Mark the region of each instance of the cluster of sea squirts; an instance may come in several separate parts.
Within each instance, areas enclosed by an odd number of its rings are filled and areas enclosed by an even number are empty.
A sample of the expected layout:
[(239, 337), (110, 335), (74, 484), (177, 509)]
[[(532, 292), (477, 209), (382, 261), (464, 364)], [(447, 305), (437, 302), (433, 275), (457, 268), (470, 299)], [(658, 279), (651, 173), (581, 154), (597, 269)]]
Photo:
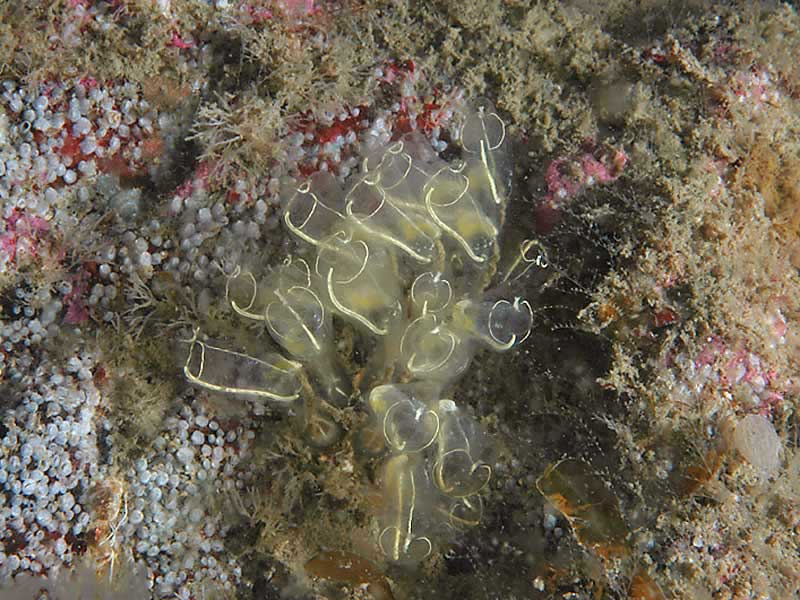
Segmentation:
[[(190, 382), (216, 392), (246, 396), (295, 407), (310, 443), (323, 447), (336, 442), (340, 432), (335, 416), (338, 410), (363, 397), (371, 413), (371, 441), (363, 447), (382, 459), (383, 508), (377, 544), (390, 561), (420, 561), (430, 554), (441, 534), (479, 524), (483, 511), (481, 495), (493, 473), (486, 459), (487, 443), (476, 420), (447, 396), (448, 387), (466, 370), (480, 346), (503, 352), (526, 339), (534, 317), (530, 303), (518, 297), (507, 299), (487, 289), (495, 274), (508, 195), (506, 125), (488, 102), (468, 109), (457, 135), (462, 155), (456, 160), (444, 161), (423, 137), (411, 135), (371, 152), (344, 189), (332, 176), (318, 175), (294, 190), (285, 205), (284, 224), (300, 241), (298, 254), (285, 260), (261, 282), (250, 272), (237, 267), (227, 280), (226, 297), (233, 311), (246, 320), (261, 322), (288, 357), (274, 352), (253, 356), (208, 343), (196, 330), (183, 372)], [(350, 373), (336, 355), (337, 323), (347, 322), (367, 341), (368, 357), (357, 373)]]

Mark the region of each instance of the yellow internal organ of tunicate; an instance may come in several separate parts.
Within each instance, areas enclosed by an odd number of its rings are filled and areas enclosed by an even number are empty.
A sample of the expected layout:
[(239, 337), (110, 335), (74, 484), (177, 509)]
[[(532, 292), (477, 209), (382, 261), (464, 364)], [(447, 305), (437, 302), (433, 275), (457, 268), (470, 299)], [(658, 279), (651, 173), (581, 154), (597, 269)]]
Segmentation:
[(379, 536), (378, 542), (382, 552), (389, 558), (396, 561), (421, 561), (432, 552), (432, 543), (428, 537), (419, 535), (416, 530), (418, 519), (417, 511), (421, 502), (420, 493), (425, 479), (417, 461), (407, 454), (401, 454), (389, 458), (383, 469), (383, 482), (385, 501), (384, 526)]
[(285, 291), (275, 290), (276, 301), (269, 304), (266, 310), (266, 323), (272, 337), (294, 357), (307, 359), (319, 355), (327, 342), (330, 334), (326, 325), (325, 309), (316, 293), (309, 288), (294, 286)]
[(471, 357), (468, 347), (459, 336), (447, 326), (439, 322), (433, 314), (429, 313), (417, 318), (408, 325), (401, 339), (400, 352), (404, 367), (415, 377), (439, 380), (447, 380), (459, 375), (467, 366)]
[(425, 204), (430, 215), (435, 223), (457, 241), (473, 262), (484, 263), (492, 256), (498, 233), (497, 228), (475, 202), (469, 191), (469, 180), (461, 173), (464, 163), (453, 168), (449, 167), (441, 169), (431, 177), (424, 189)]
[[(295, 357), (306, 359), (320, 354), (330, 335), (330, 324), (321, 300), (311, 288), (311, 277), (307, 262), (298, 258), (290, 258), (275, 270), (269, 280), (272, 286), (258, 286), (252, 274), (237, 267), (232, 276), (228, 278), (226, 286), (226, 297), (237, 314), (253, 320), (265, 321), (268, 329), (274, 340)], [(265, 287), (271, 291), (263, 292), (261, 287)]]
[(326, 289), (328, 298), (335, 310), (362, 325), (376, 335), (387, 335), (391, 321), (397, 318), (401, 308), (399, 301), (400, 293), (399, 278), (392, 265), (388, 254), (362, 240), (356, 240), (340, 233), (325, 239), (317, 256), (316, 271)]
[(456, 230), (463, 238), (469, 242), (471, 250), (478, 256), (482, 257), (487, 257), (491, 256), (490, 250), (494, 247), (494, 243), (498, 233), (497, 228), (486, 218), (470, 208), (465, 206), (465, 210), (455, 210), (452, 215), (451, 220)]
[(353, 219), (372, 236), (385, 243), (393, 245), (418, 262), (429, 263), (435, 258), (437, 251), (435, 228), (431, 228), (424, 217), (411, 211), (407, 211), (387, 197), (386, 192), (377, 181), (372, 180), (373, 174), (367, 174), (349, 192), (346, 200), (346, 214)]
[(273, 272), (269, 279), (272, 291), (270, 295), (271, 300), (264, 310), (264, 317), (269, 331), (274, 340), (295, 357), (305, 359), (319, 356), (327, 345), (331, 335), (330, 318), (317, 292), (313, 289), (310, 270), (305, 260), (297, 258), (290, 258), (280, 267)]

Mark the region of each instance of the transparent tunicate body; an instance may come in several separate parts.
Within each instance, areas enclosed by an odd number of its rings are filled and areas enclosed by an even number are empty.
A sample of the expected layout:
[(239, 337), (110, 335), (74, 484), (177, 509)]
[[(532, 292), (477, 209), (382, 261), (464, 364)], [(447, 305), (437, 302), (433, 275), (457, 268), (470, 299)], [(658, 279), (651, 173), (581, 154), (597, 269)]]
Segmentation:
[[(482, 103), (467, 111), (460, 130), (461, 157), (444, 162), (421, 136), (406, 137), (371, 153), (343, 188), (330, 174), (317, 176), (286, 195), (283, 222), (298, 242), (298, 253), (260, 278), (240, 266), (229, 277), (225, 295), (230, 308), (245, 322), (260, 323), (286, 358), (271, 351), (255, 357), (207, 343), (195, 332), (184, 373), (192, 383), (216, 392), (245, 395), (268, 402), (286, 404), (302, 403), (300, 414), (311, 443), (319, 447), (337, 442), (339, 435), (335, 411), (347, 406), (362, 406), (368, 411), (373, 453), (382, 456), (380, 526), (376, 546), (390, 561), (416, 562), (432, 554), (438, 536), (479, 524), (483, 511), (482, 493), (492, 478), (487, 441), (477, 421), (446, 392), (466, 370), (478, 350), (506, 351), (527, 339), (533, 323), (533, 311), (526, 299), (488, 297), (484, 292), (495, 275), (508, 192), (505, 175), (507, 149), (505, 125), (489, 103)], [(337, 352), (339, 322), (369, 341), (372, 354), (359, 366), (344, 364)]]

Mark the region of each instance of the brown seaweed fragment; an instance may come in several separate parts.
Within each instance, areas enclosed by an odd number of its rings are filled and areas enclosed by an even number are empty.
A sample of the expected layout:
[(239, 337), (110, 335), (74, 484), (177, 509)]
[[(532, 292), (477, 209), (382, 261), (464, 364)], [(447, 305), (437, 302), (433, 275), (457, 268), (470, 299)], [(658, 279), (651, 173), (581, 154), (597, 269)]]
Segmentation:
[(639, 568), (635, 573), (632, 579), (628, 593), (629, 600), (666, 600), (666, 597), (654, 579), (648, 574), (646, 570)]
[(337, 583), (341, 583), (353, 586), (365, 586), (376, 600), (393, 600), (392, 592), (384, 576), (378, 567), (372, 562), (362, 557), (352, 553), (343, 551), (325, 551), (318, 554), (306, 563), (305, 570), (309, 575)]
[(569, 522), (579, 543), (591, 549), (604, 558), (623, 556), (629, 553), (627, 542), (629, 530), (620, 512), (618, 499), (606, 486), (602, 479), (584, 462), (576, 459), (565, 459), (548, 467), (536, 483), (537, 489), (546, 498), (562, 513)]

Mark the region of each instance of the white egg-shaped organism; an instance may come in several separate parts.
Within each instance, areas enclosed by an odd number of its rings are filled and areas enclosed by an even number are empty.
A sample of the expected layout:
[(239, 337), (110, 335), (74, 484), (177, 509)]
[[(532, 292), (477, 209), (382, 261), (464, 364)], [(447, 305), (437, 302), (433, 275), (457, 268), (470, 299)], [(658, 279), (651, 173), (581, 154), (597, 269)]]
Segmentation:
[(745, 459), (765, 476), (771, 476), (776, 472), (780, 465), (781, 441), (772, 423), (765, 417), (761, 415), (748, 415), (737, 422), (733, 435), (733, 444), (736, 449)]

